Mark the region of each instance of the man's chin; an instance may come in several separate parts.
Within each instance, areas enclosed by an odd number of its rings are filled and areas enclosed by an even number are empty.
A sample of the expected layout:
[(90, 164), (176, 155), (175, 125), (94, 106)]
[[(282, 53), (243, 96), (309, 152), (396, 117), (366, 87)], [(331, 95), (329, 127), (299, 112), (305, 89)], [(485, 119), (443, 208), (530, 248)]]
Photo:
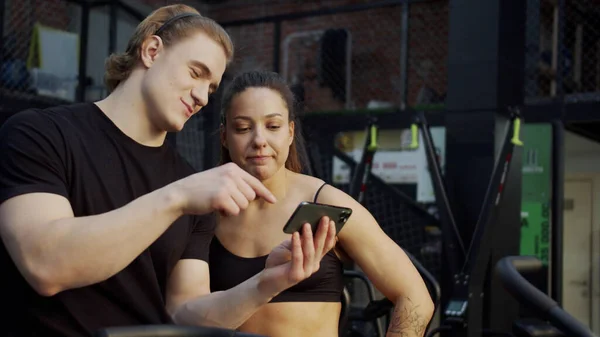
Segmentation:
[(172, 121), (166, 125), (166, 132), (178, 132), (182, 131), (188, 121), (187, 118), (186, 120), (178, 121)]

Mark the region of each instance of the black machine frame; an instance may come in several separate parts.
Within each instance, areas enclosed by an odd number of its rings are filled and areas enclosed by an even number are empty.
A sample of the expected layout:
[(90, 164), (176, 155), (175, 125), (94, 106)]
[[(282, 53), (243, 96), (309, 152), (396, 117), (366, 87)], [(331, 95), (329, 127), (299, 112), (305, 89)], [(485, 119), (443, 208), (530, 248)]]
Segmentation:
[[(411, 126), (413, 133), (413, 146), (417, 147), (416, 140), (418, 136), (415, 132), (421, 131), (422, 136), (437, 203), (441, 213), (440, 220), (443, 236), (444, 253), (455, 281), (453, 289), (449, 289), (452, 294), (452, 298), (442, 313), (444, 320), (440, 327), (429, 331), (428, 337), (444, 330), (451, 331), (453, 336), (479, 336), (483, 333), (485, 281), (488, 282), (492, 250), (492, 239), (498, 212), (502, 201), (504, 185), (509, 177), (520, 173), (521, 156), (519, 151), (515, 154), (515, 147), (523, 145), (519, 138), (521, 117), (518, 109), (510, 109), (510, 122), (506, 126), (501, 148), (494, 167), (478, 222), (468, 250), (462, 240), (448, 199), (440, 166), (435, 154), (433, 142), (424, 111), (414, 111), (414, 122)], [(365, 142), (361, 159), (354, 168), (349, 190), (349, 194), (363, 204), (374, 155), (377, 150), (377, 117), (369, 114), (366, 118)], [(391, 302), (383, 300), (376, 305), (391, 308)], [(440, 307), (439, 298), (435, 298), (436, 310)]]
[[(371, 115), (366, 115), (365, 143), (363, 149), (362, 156), (354, 168), (349, 186), (349, 195), (366, 207), (365, 200), (369, 179), (379, 179), (372, 175), (373, 160), (378, 148), (378, 117)], [(390, 314), (393, 304), (389, 299), (385, 298), (378, 300), (374, 300), (373, 289), (372, 285), (366, 276), (360, 272), (352, 270), (344, 270), (345, 277), (361, 279), (366, 285), (370, 301), (366, 308), (359, 314), (351, 315), (348, 320), (368, 321), (375, 322), (375, 329), (378, 337), (383, 337), (384, 333), (380, 325), (375, 321), (380, 317), (385, 316), (389, 325)], [(405, 251), (407, 255), (424, 280), (434, 303), (435, 311), (439, 308), (441, 300), (441, 288), (439, 283), (433, 275), (409, 252)], [(333, 155), (340, 158), (346, 162), (354, 161), (341, 151), (337, 149), (334, 149)], [(414, 207), (418, 207), (413, 200), (401, 193), (396, 194)], [(431, 320), (426, 327), (425, 332), (430, 330)]]
[[(557, 336), (562, 334), (566, 336), (581, 337), (597, 337), (590, 329), (567, 312), (561, 308), (559, 304), (527, 280), (527, 275), (538, 273), (543, 269), (542, 261), (535, 257), (529, 256), (506, 256), (499, 260), (494, 269), (495, 274), (499, 277), (503, 287), (514, 297), (529, 308), (534, 310), (541, 318), (551, 323), (550, 327), (546, 327), (547, 335)], [(519, 334), (526, 335), (530, 334), (537, 324), (544, 326), (543, 322), (540, 322), (534, 319), (526, 319), (514, 325), (514, 329)]]
[(467, 250), (461, 249), (465, 246), (456, 225), (453, 213), (447, 196), (440, 166), (436, 158), (431, 134), (424, 114), (418, 112), (415, 121), (423, 136), (424, 145), (437, 203), (441, 211), (440, 223), (442, 227), (444, 250), (454, 282), (450, 294), (450, 299), (442, 313), (442, 321), (439, 328), (431, 332), (429, 336), (444, 330), (448, 331), (450, 336), (466, 336), (470, 337), (481, 336), (484, 331), (484, 298), (486, 291), (486, 281), (488, 281), (493, 244), (492, 240), (504, 194), (504, 187), (508, 180), (520, 174), (521, 153), (516, 148), (523, 145), (519, 138), (521, 117), (518, 109), (510, 109), (510, 122), (506, 127), (501, 147), (496, 159), (492, 174), (473, 235)]
[[(441, 225), (444, 233), (444, 249), (455, 281), (440, 327), (429, 332), (428, 337), (444, 331), (450, 336), (480, 336), (484, 334), (506, 334), (510, 331), (494, 331), (484, 328), (485, 315), (490, 313), (485, 310), (486, 284), (493, 277), (498, 277), (502, 287), (517, 299), (521, 305), (535, 312), (555, 326), (548, 326), (544, 321), (540, 321), (535, 318), (520, 318), (513, 323), (513, 329), (523, 334), (528, 329), (554, 329), (557, 335), (561, 333), (556, 327), (572, 336), (594, 336), (589, 330), (560, 308), (561, 283), (555, 284), (544, 292), (519, 275), (519, 266), (528, 272), (528, 276), (537, 277), (544, 272), (541, 261), (534, 257), (524, 256), (503, 257), (493, 266), (491, 256), (494, 245), (492, 238), (498, 230), (498, 215), (501, 208), (504, 185), (509, 180), (519, 178), (521, 166), (522, 153), (516, 149), (523, 145), (519, 138), (521, 119), (521, 115), (518, 108), (510, 108), (508, 115), (512, 121), (507, 128), (500, 152), (497, 157), (496, 162), (477, 225), (464, 259), (464, 263), (460, 269), (453, 269), (462, 252), (457, 250), (455, 246), (460, 246), (461, 237), (455, 226), (454, 220), (445, 190), (440, 167), (436, 159), (432, 140), (424, 113), (417, 113), (415, 124), (421, 130), (437, 202), (442, 211)], [(551, 262), (558, 265), (550, 267), (552, 279), (558, 278), (562, 269), (561, 258), (562, 254), (562, 197), (562, 182), (564, 178), (564, 125), (555, 119), (552, 124), (553, 129), (552, 184), (552, 208), (561, 210), (552, 214), (551, 239)]]
[[(442, 125), (442, 112), (411, 111), (415, 128), (421, 130), (436, 199), (439, 208), (446, 261), (454, 272), (451, 276), (455, 281), (454, 289), (442, 289), (453, 294), (458, 299), (454, 304), (467, 302), (468, 315), (461, 319), (454, 318), (450, 320), (460, 328), (449, 335), (468, 336), (479, 336), (490, 331), (484, 327), (486, 311), (485, 294), (493, 266), (489, 263), (493, 247), (491, 240), (494, 234), (495, 223), (501, 202), (503, 184), (512, 177), (519, 174), (522, 156), (520, 151), (513, 151), (521, 145), (519, 136), (523, 115), (520, 108), (511, 108), (505, 115), (510, 117), (501, 150), (497, 157), (495, 168), (487, 192), (485, 207), (480, 213), (480, 221), (468, 251), (460, 236), (445, 189), (442, 172), (436, 157), (429, 127), (433, 125)], [(350, 186), (351, 195), (360, 202), (364, 202), (363, 193), (366, 189), (364, 177), (370, 174), (371, 165), (376, 149), (370, 136), (379, 129), (373, 124), (381, 124), (383, 129), (393, 129), (407, 124), (410, 118), (405, 114), (399, 115), (393, 112), (379, 114), (355, 115), (345, 116), (344, 120), (336, 124), (336, 129), (358, 130), (357, 125), (367, 123), (367, 135), (361, 160), (356, 166)], [(562, 254), (562, 198), (553, 197), (551, 204), (551, 277), (553, 286), (547, 291), (557, 303), (560, 303), (561, 282), (554, 282), (561, 277), (562, 269), (561, 258)], [(551, 124), (553, 128), (552, 183), (552, 195), (557, 196), (562, 195), (562, 184), (564, 177), (564, 124), (559, 120), (554, 120)], [(333, 119), (337, 116), (305, 116), (309, 125), (318, 129), (317, 119)], [(443, 326), (430, 332), (430, 336), (445, 330), (450, 330), (450, 326)], [(340, 151), (333, 151), (337, 157), (345, 155)], [(477, 299), (469, 296), (476, 293), (481, 294)], [(428, 124), (428, 120), (434, 120), (433, 124)], [(534, 118), (535, 123), (541, 121)], [(472, 243), (480, 242), (477, 246)]]
[[(331, 145), (337, 131), (364, 130), (365, 123), (367, 133), (371, 132), (374, 123), (379, 126), (374, 130), (406, 128), (412, 123), (415, 128), (427, 131), (422, 133), (434, 189), (440, 213), (440, 222), (442, 233), (446, 263), (453, 266), (449, 268), (456, 272), (449, 275), (443, 274), (442, 278), (450, 277), (462, 280), (462, 292), (468, 294), (475, 290), (481, 292), (489, 289), (490, 255), (492, 251), (491, 243), (471, 249), (471, 260), (466, 260), (468, 252), (465, 245), (460, 243), (460, 234), (454, 221), (443, 181), (441, 170), (437, 162), (431, 136), (428, 130), (430, 126), (443, 126), (445, 110), (426, 111), (407, 109), (408, 110), (371, 111), (363, 114), (359, 113), (345, 114), (342, 119), (336, 114), (316, 114), (303, 116), (303, 124), (314, 134), (329, 134)], [(552, 285), (548, 292), (556, 302), (560, 303), (562, 284), (561, 280), (562, 270), (561, 258), (562, 254), (562, 197), (553, 197), (551, 203), (551, 263), (550, 277)], [(551, 182), (553, 196), (562, 196), (564, 176), (564, 138), (565, 126), (560, 119), (550, 119), (553, 130)], [(549, 122), (539, 116), (535, 117), (537, 112), (529, 110), (528, 106), (505, 110), (501, 114), (511, 119), (504, 140), (508, 147), (513, 149), (518, 140), (511, 131), (520, 127), (524, 117), (529, 118), (528, 122), (539, 123)], [(364, 178), (368, 173), (374, 152), (369, 149), (370, 143), (368, 134), (364, 147), (363, 156), (355, 169), (350, 186), (353, 197), (362, 202), (360, 191), (364, 188)], [(471, 316), (464, 321), (470, 325), (470, 331), (477, 336), (490, 331), (483, 327), (483, 322), (488, 320), (489, 299), (484, 297), (480, 300), (471, 300), (479, 310), (473, 309)], [(504, 161), (496, 161), (495, 177), (497, 185), (492, 178), (488, 187), (488, 197), (495, 194), (492, 192), (500, 187), (500, 178), (504, 178), (505, 168), (499, 166)], [(492, 212), (498, 205), (486, 211), (482, 210), (479, 230), (481, 234), (485, 228), (494, 228)], [(469, 281), (473, 283), (473, 274), (459, 273), (463, 265), (472, 266), (481, 265), (475, 274), (479, 286), (469, 285)], [(520, 167), (522, 157), (520, 152), (510, 158), (511, 167)], [(452, 287), (448, 287), (441, 279), (442, 293), (455, 293)], [(345, 154), (334, 150), (334, 155), (345, 160), (355, 162), (350, 158), (343, 158)], [(488, 252), (477, 259), (476, 251)], [(488, 239), (494, 233), (487, 233)], [(511, 174), (519, 174), (516, 169)], [(479, 324), (470, 324), (478, 320)], [(319, 175), (317, 167), (314, 172)], [(487, 218), (483, 215), (488, 212)]]

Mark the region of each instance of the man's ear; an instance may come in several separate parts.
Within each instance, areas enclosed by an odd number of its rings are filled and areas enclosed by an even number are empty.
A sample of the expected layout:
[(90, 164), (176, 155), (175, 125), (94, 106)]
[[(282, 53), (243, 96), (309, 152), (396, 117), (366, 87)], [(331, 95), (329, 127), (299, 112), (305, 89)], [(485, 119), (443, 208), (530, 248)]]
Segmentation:
[(227, 148), (226, 141), (226, 129), (224, 125), (222, 124), (220, 124), (220, 135), (221, 145), (226, 148)]
[(291, 146), (294, 140), (295, 130), (295, 125), (294, 121), (291, 121), (289, 124), (289, 146)]
[(140, 56), (142, 64), (147, 68), (151, 67), (160, 54), (164, 49), (163, 41), (160, 37), (155, 35), (151, 35), (151, 36), (145, 39), (140, 48)]

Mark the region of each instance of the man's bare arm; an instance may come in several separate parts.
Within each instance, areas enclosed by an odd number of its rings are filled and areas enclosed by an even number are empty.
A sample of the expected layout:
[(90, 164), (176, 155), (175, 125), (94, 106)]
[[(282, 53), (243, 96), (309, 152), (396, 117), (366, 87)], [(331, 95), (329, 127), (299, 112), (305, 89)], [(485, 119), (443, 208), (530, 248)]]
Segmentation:
[(98, 215), (83, 217), (74, 217), (70, 204), (64, 197), (45, 193), (35, 193), (18, 196), (5, 201), (0, 207), (0, 234), (8, 251), (19, 270), (31, 286), (41, 295), (50, 296), (67, 289), (80, 287), (103, 281), (123, 269), (166, 230), (181, 214), (173, 197), (165, 190), (157, 190), (113, 211)]
[(41, 295), (50, 296), (64, 290), (89, 285), (105, 280), (123, 269), (149, 246), (182, 214), (206, 214), (214, 210), (236, 214), (257, 196), (271, 202), (276, 202), (273, 194), (257, 180), (234, 164), (227, 164), (216, 168), (195, 174), (147, 194), (118, 209), (103, 214), (83, 217), (74, 217), (70, 204), (64, 197), (45, 193), (32, 193), (11, 198), (0, 205), (0, 234), (11, 257), (26, 280)]

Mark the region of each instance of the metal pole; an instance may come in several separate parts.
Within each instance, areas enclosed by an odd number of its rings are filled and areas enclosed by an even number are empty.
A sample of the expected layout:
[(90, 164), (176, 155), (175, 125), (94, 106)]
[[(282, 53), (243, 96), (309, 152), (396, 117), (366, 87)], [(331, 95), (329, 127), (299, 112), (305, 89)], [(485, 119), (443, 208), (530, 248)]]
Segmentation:
[[(552, 186), (551, 243), (551, 257), (550, 272), (551, 276), (550, 293), (554, 300), (560, 305), (562, 305), (562, 291), (563, 287), (562, 282), (563, 266), (562, 262), (563, 256), (563, 208), (564, 186), (564, 127), (561, 121), (554, 121), (553, 125)], [(558, 24), (556, 78), (556, 92), (563, 110), (561, 114), (564, 116), (564, 84), (563, 80), (564, 72), (564, 59), (563, 50), (564, 46), (565, 14), (565, 0), (558, 0)]]
[(118, 5), (122, 10), (140, 21), (143, 21), (146, 17), (146, 15), (138, 11), (138, 10), (131, 6), (125, 3), (120, 0), (117, 0)]
[(85, 97), (87, 82), (86, 84), (87, 70), (87, 64), (89, 25), (90, 7), (89, 3), (85, 2), (81, 6), (81, 23), (80, 46), (80, 52), (79, 50), (80, 58), (79, 62), (78, 85), (77, 100), (81, 102), (85, 101)]
[(409, 36), (409, 7), (410, 5), (408, 0), (405, 0), (402, 5), (401, 27), (400, 56), (400, 109), (402, 110), (406, 109), (407, 105), (408, 87), (408, 54), (409, 42), (408, 44)]
[(6, 1), (4, 0), (0, 0), (0, 64), (3, 62), (4, 58), (4, 21), (5, 11)]
[(117, 37), (117, 33), (118, 11), (118, 0), (112, 0), (110, 4), (109, 13), (110, 20), (109, 25), (109, 46), (108, 55), (115, 53), (116, 49)]
[(563, 209), (564, 187), (564, 161), (565, 157), (564, 146), (564, 124), (559, 120), (553, 121), (552, 167), (552, 171), (551, 175), (552, 179), (551, 190), (552, 188), (551, 209), (551, 233), (550, 294), (553, 299), (561, 306), (562, 302), (563, 248)]
[(346, 68), (345, 66), (346, 72), (345, 94), (346, 100), (345, 107), (347, 110), (351, 110), (353, 105), (352, 100), (352, 35), (350, 31), (346, 30), (347, 35), (346, 46)]
[(297, 20), (310, 17), (315, 17), (335, 14), (356, 12), (373, 9), (377, 9), (396, 6), (400, 5), (407, 1), (414, 3), (421, 3), (436, 2), (440, 0), (383, 0), (381, 1), (359, 4), (348, 5), (330, 8), (326, 7), (316, 10), (298, 12), (276, 15), (267, 16), (249, 19), (221, 22), (220, 24), (225, 27), (248, 25), (260, 23)]
[(280, 53), (281, 31), (281, 21), (277, 21), (274, 23), (273, 44), (273, 71), (275, 72), (279, 72), (280, 70)]
[(566, 9), (565, 0), (558, 0), (558, 21), (557, 52), (556, 59), (557, 57), (556, 72), (556, 94), (562, 101), (564, 98), (564, 58), (565, 26), (565, 11)]
[(526, 56), (525, 72), (526, 74), (525, 83), (526, 81), (525, 92), (526, 98), (533, 97), (539, 96), (537, 79), (538, 71), (538, 62), (540, 58), (540, 16), (541, 0), (527, 0), (526, 7)]

